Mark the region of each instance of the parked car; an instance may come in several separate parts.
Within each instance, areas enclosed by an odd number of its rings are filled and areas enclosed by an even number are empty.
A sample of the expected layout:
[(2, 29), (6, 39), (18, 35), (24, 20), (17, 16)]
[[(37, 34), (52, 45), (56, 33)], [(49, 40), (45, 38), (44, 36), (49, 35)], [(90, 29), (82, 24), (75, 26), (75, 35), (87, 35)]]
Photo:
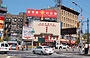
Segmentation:
[(65, 44), (59, 44), (55, 46), (57, 47), (55, 48), (62, 49), (67, 49), (69, 46)]
[(7, 53), (9, 50), (9, 44), (6, 42), (0, 42), (0, 52), (2, 52)]
[(49, 46), (37, 46), (37, 47), (33, 49), (33, 53), (36, 54), (36, 53), (43, 54), (49, 54), (50, 55), (54, 53), (54, 48), (52, 48)]
[(70, 47), (69, 46), (65, 44), (62, 44), (62, 49), (66, 49)]

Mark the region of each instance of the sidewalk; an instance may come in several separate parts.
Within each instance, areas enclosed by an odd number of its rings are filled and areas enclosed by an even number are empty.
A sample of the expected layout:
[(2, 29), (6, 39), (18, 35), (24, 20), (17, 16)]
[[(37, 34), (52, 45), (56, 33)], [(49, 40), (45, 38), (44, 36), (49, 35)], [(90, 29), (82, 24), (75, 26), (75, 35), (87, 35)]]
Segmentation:
[(89, 48), (88, 54), (82, 53), (84, 54), (80, 54), (80, 50), (78, 49), (55, 49), (55, 52), (59, 54), (68, 53), (74, 53), (80, 55), (90, 56), (90, 50)]

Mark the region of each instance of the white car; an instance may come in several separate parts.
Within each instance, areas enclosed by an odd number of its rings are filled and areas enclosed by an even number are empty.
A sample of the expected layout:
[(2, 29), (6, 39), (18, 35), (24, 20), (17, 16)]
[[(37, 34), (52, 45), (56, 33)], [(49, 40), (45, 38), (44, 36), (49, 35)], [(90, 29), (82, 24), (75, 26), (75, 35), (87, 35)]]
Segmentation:
[(68, 45), (62, 44), (62, 49), (67, 49), (68, 47)]
[(54, 53), (54, 48), (52, 48), (48, 46), (37, 46), (34, 50), (33, 48), (33, 53), (36, 54), (36, 53), (43, 54), (49, 54), (50, 55)]
[(0, 42), (0, 52), (2, 52), (7, 53), (9, 50), (9, 44), (6, 42)]

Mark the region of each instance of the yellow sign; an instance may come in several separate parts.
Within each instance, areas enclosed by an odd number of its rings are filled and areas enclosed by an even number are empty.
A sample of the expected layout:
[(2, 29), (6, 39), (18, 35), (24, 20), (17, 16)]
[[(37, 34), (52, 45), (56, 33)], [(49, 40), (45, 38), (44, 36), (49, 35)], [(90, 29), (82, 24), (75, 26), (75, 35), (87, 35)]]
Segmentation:
[(43, 20), (43, 16), (45, 12), (43, 10), (40, 12), (42, 15), (41, 20)]

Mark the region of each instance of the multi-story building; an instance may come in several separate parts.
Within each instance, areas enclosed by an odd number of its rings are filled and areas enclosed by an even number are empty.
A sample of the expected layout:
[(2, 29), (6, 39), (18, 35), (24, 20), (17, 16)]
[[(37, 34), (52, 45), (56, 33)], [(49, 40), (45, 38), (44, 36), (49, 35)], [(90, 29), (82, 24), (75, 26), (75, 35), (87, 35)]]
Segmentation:
[(3, 38), (3, 33), (4, 29), (3, 31), (4, 27), (4, 16), (7, 12), (7, 7), (4, 5), (3, 4), (2, 0), (0, 0), (0, 42)]
[(26, 16), (25, 13), (21, 12), (21, 13), (18, 14), (20, 15), (13, 15), (9, 13), (8, 12), (5, 16), (5, 24), (4, 29), (6, 32), (5, 31), (4, 36), (8, 35), (9, 37), (10, 35), (10, 39), (13, 40), (21, 40), (22, 36), (22, 31), (24, 20), (26, 20)]
[[(39, 17), (40, 18), (36, 17), (32, 17), (34, 16), (28, 17), (27, 17), (25, 13), (21, 13), (18, 15), (13, 15), (8, 13), (7, 15), (6, 13), (5, 20), (5, 30), (10, 32), (8, 32), (8, 35), (12, 36), (9, 38), (14, 39), (14, 35), (18, 41), (18, 39), (21, 40), (22, 40), (22, 32), (23, 26), (24, 26), (28, 25), (26, 26), (30, 25), (30, 20), (32, 20), (32, 19), (39, 22), (38, 23), (39, 25), (40, 21), (44, 21), (43, 24), (46, 24), (46, 22), (55, 22), (53, 23), (58, 22), (60, 22), (62, 25), (61, 29), (62, 27), (62, 29), (69, 28), (73, 28), (77, 27), (78, 19), (79, 12), (78, 14), (78, 12), (73, 10), (73, 9), (65, 7), (66, 6), (61, 6), (57, 7), (52, 7), (47, 9), (52, 9), (57, 11), (58, 13), (57, 19), (48, 18), (44, 18), (42, 19)], [(35, 34), (35, 37), (34, 38), (38, 37), (36, 36), (41, 36), (39, 34)], [(39, 30), (39, 27), (38, 29), (35, 27), (37, 30)], [(38, 32), (39, 32), (39, 31), (35, 31)], [(43, 34), (45, 35), (44, 32)], [(44, 10), (43, 8), (42, 10)], [(38, 13), (37, 11), (36, 13)], [(34, 26), (36, 26), (35, 24)]]
[(55, 7), (51, 7), (47, 9), (53, 9), (57, 10), (58, 14), (57, 20), (58, 22), (62, 22), (62, 29), (69, 28), (75, 28), (76, 27), (77, 29), (77, 23), (79, 22), (78, 19), (79, 12), (76, 11), (71, 8), (66, 7), (62, 5), (62, 6)]
[[(61, 22), (62, 27), (60, 28), (64, 29), (73, 28), (78, 28), (77, 22), (78, 23), (79, 22), (78, 19), (79, 12), (76, 11), (71, 8), (65, 7), (67, 6), (59, 5), (56, 7), (51, 7), (47, 9), (53, 9), (57, 10), (58, 14), (57, 19), (58, 22)], [(62, 38), (75, 40), (75, 39), (77, 36), (77, 34), (64, 34), (63, 36), (62, 34)], [(70, 32), (73, 33), (70, 31), (66, 30), (70, 33)], [(75, 31), (75, 30), (74, 29), (74, 31)], [(77, 30), (76, 29), (76, 31), (77, 31)], [(66, 33), (67, 33), (67, 32), (66, 31)], [(74, 40), (74, 42), (75, 42), (75, 41)]]

